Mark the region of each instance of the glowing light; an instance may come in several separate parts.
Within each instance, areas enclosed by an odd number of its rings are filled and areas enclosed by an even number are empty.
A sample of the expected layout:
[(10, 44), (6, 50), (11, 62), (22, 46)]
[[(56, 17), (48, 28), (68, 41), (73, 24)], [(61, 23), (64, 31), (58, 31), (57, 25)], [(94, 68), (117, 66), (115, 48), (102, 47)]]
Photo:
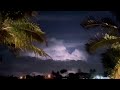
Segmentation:
[(93, 79), (111, 79), (109, 77), (105, 77), (98, 75), (96, 75), (96, 77), (95, 75)]
[(48, 78), (51, 78), (51, 74), (48, 74)]
[(23, 79), (23, 76), (20, 76), (19, 79)]

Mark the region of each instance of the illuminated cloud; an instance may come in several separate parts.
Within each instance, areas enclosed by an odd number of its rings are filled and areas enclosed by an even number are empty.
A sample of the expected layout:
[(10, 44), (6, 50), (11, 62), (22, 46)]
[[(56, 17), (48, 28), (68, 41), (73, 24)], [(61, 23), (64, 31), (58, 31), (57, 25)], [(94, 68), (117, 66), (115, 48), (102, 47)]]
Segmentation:
[[(48, 54), (54, 59), (52, 60), (64, 60), (62, 61), (69, 60), (87, 60), (88, 54), (87, 56), (87, 52), (86, 54), (85, 51), (78, 49), (75, 47), (83, 45), (80, 43), (69, 43), (69, 44), (64, 42), (63, 40), (58, 40), (54, 38), (51, 38), (49, 41), (50, 44), (49, 47), (44, 48), (44, 51)], [(72, 50), (72, 53), (69, 53), (67, 47), (71, 48), (69, 47), (71, 47), (75, 48), (73, 52)], [(32, 57), (35, 57), (35, 55), (36, 54), (32, 53), (27, 54)]]

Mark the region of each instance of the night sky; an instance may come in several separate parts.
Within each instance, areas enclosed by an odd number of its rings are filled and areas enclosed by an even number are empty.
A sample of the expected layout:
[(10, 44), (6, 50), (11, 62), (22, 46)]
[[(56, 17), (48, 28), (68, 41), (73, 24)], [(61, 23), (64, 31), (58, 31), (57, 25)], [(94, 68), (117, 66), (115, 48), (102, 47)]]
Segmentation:
[(40, 26), (42, 30), (42, 31), (46, 32), (48, 43), (48, 47), (47, 47), (44, 45), (40, 46), (42, 45), (37, 44), (38, 47), (42, 47), (53, 59), (54, 60), (40, 60), (40, 57), (37, 58), (36, 59), (34, 54), (29, 52), (30, 53), (22, 53), (23, 56), (16, 58), (5, 48), (1, 47), (1, 51), (0, 53), (4, 58), (3, 62), (0, 66), (0, 74), (6, 74), (4, 75), (11, 74), (17, 75), (20, 74), (26, 74), (34, 72), (40, 73), (44, 73), (49, 72), (52, 70), (58, 70), (66, 68), (67, 69), (71, 70), (75, 70), (79, 68), (83, 70), (84, 72), (88, 72), (90, 68), (95, 68), (98, 73), (103, 73), (103, 67), (101, 63), (99, 54), (98, 52), (94, 53), (96, 54), (90, 55), (85, 51), (85, 43), (87, 43), (91, 37), (94, 37), (95, 33), (99, 31), (97, 28), (89, 31), (87, 31), (83, 28), (80, 25), (81, 22), (89, 16), (93, 16), (98, 19), (102, 18), (103, 17), (109, 17), (115, 20), (115, 16), (114, 16), (108, 11), (39, 11), (39, 15), (38, 16), (34, 18), (34, 22), (37, 22)]

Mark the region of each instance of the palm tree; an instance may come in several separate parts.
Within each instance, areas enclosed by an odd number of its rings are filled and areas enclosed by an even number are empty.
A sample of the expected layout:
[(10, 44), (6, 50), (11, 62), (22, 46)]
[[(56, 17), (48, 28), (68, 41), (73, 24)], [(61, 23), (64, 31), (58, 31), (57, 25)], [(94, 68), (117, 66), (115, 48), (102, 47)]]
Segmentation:
[(31, 23), (30, 17), (33, 16), (33, 11), (1, 11), (0, 14), (0, 43), (1, 45), (5, 45), (8, 46), (9, 49), (13, 51), (12, 52), (16, 54), (16, 55), (20, 54), (18, 52), (22, 51), (26, 52), (27, 51), (31, 51), (38, 55), (47, 57), (47, 56), (51, 57), (49, 55), (44, 52), (41, 48), (36, 47), (33, 43), (34, 42), (39, 42), (40, 44), (43, 43), (47, 44), (46, 41), (45, 34), (40, 28), (38, 25), (32, 22)]
[[(108, 50), (103, 55), (103, 63), (106, 71), (111, 73), (108, 73), (108, 76), (109, 74), (111, 78), (120, 78), (120, 75), (118, 74), (120, 71), (119, 72), (120, 68), (120, 62), (119, 64), (120, 59), (120, 56), (114, 53), (118, 52), (117, 53), (119, 52), (120, 54), (120, 40), (119, 27), (109, 18), (104, 18), (100, 20), (97, 20), (88, 18), (88, 19), (81, 24), (84, 28), (89, 29), (94, 27), (98, 27), (98, 26), (107, 31), (106, 32), (106, 33), (103, 34), (103, 32), (101, 35), (97, 36), (90, 40), (90, 42), (86, 44), (86, 50), (90, 53), (94, 53), (96, 50), (97, 49), (104, 46), (108, 46), (106, 47), (110, 49)], [(109, 58), (110, 61), (109, 62), (110, 65), (106, 65), (108, 64), (104, 62), (108, 62), (108, 59)], [(108, 55), (108, 57), (104, 57), (106, 56), (104, 55)], [(112, 58), (111, 56), (112, 54)]]
[[(113, 49), (113, 48), (107, 49), (107, 51), (103, 53), (102, 53), (102, 62), (105, 69), (105, 76), (108, 76), (108, 75), (115, 76), (115, 72), (114, 72), (116, 68), (116, 67), (119, 68), (117, 65), (119, 65), (120, 51), (119, 49), (118, 50), (117, 49)], [(119, 69), (118, 70), (119, 70)], [(117, 73), (116, 74), (117, 74)]]

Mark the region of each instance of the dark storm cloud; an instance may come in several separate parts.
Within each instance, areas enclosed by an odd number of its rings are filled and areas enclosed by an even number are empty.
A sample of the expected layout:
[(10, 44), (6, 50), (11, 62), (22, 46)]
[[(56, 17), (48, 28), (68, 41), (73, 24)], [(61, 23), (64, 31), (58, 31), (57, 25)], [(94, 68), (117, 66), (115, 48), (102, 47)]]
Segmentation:
[(102, 70), (98, 67), (102, 67), (101, 66), (100, 64), (88, 64), (87, 62), (83, 61), (73, 61), (75, 60), (69, 61), (61, 61), (45, 60), (41, 60), (36, 58), (24, 57), (20, 57), (22, 58), (12, 59), (11, 62), (12, 66), (7, 65), (9, 64), (6, 65), (4, 64), (0, 66), (0, 67), (6, 69), (4, 70), (0, 70), (0, 73), (5, 74), (12, 74), (10, 75), (15, 74), (15, 75), (22, 74), (29, 74), (33, 72), (46, 73), (53, 71), (51, 70), (58, 71), (62, 69), (73, 70), (71, 69), (76, 70), (80, 68), (83, 72), (89, 72), (90, 67), (91, 68), (95, 68), (98, 73), (102, 73)]

